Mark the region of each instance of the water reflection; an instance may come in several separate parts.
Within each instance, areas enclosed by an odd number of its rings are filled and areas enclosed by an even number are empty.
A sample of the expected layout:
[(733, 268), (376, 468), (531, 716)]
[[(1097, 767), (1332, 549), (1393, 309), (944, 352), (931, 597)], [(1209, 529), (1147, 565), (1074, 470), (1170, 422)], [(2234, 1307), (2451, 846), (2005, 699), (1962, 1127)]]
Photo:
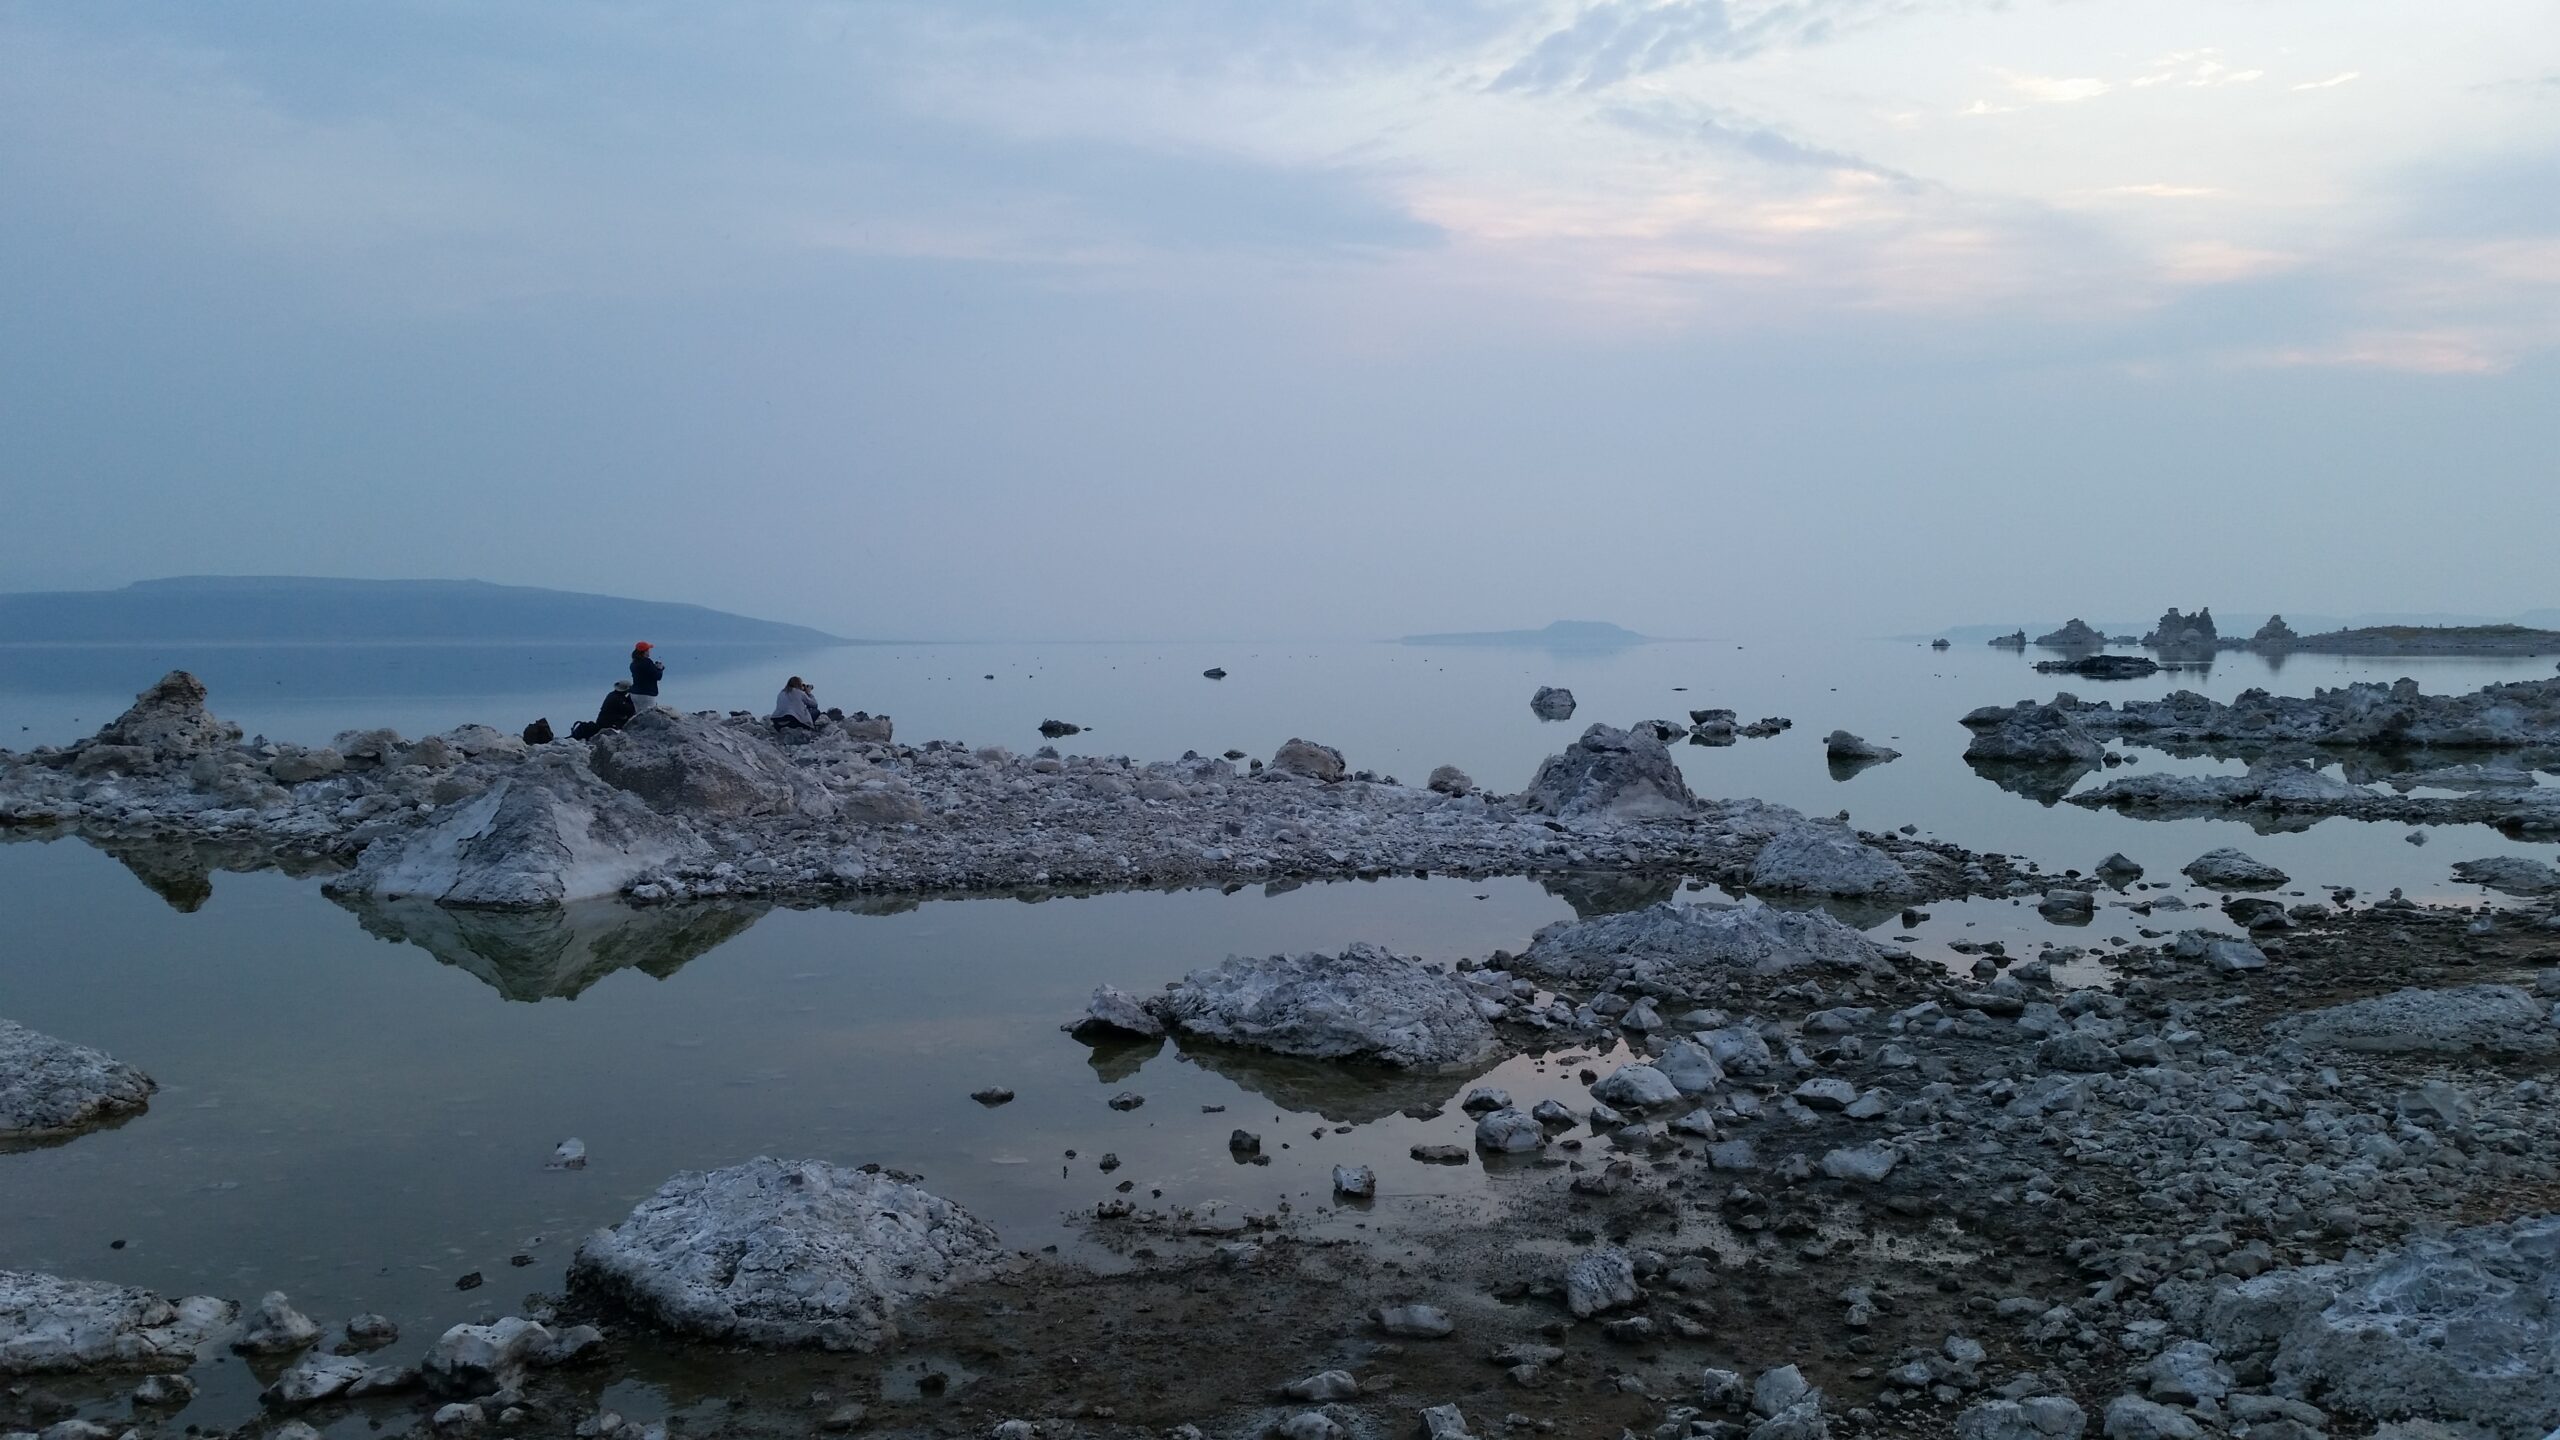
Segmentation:
[(2047, 807), (2055, 806), (2085, 777), (2101, 767), (2091, 763), (2039, 764), (1999, 761), (1984, 761), (1967, 758), (1965, 762), (1974, 773), (2008, 792), (2032, 799)]
[(572, 999), (608, 975), (630, 968), (663, 980), (686, 964), (745, 931), (771, 909), (763, 903), (718, 903), (640, 908), (609, 900), (537, 911), (450, 909), (425, 900), (380, 901), (359, 897), (331, 897), (354, 914), (365, 931), (379, 939), (412, 945), (481, 980), (508, 1000)]
[(1685, 881), (1680, 874), (1639, 873), (1567, 872), (1537, 877), (1542, 889), (1571, 906), (1577, 919), (1635, 911), (1676, 897)]
[(1416, 1071), (1330, 1060), (1308, 1060), (1199, 1042), (1186, 1042), (1179, 1057), (1289, 1111), (1312, 1113), (1332, 1123), (1361, 1125), (1383, 1120), (1409, 1108), (1437, 1108), (1456, 1089), (1494, 1067), (1500, 1057), (1467, 1071)]

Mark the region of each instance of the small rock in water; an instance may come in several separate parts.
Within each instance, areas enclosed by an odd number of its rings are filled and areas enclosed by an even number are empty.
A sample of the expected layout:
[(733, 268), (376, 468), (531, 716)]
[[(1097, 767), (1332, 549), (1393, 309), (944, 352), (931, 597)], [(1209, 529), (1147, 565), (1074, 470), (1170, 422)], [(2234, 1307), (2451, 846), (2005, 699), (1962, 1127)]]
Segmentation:
[(1140, 1107), (1145, 1103), (1144, 1097), (1133, 1092), (1123, 1091), (1110, 1098), (1107, 1103), (1110, 1108), (1116, 1111), (1130, 1111)]
[(455, 1282), (455, 1289), (463, 1291), (473, 1290), (480, 1287), (484, 1282), (483, 1276), (476, 1270), (459, 1277)]
[(231, 1347), (237, 1352), (256, 1355), (275, 1355), (291, 1353), (308, 1347), (319, 1338), (319, 1326), (293, 1307), (284, 1292), (268, 1292), (244, 1322), (241, 1333)]
[(1259, 1155), (1261, 1151), (1261, 1140), (1259, 1136), (1241, 1129), (1232, 1130), (1228, 1143), (1228, 1147), (1231, 1153), (1244, 1156)]
[(574, 1137), (565, 1140), (556, 1146), (546, 1168), (568, 1170), (583, 1169), (587, 1162), (587, 1148), (582, 1140)]
[(1202, 672), (1204, 677), (1214, 680), (1221, 680), (1227, 677), (1228, 672), (1221, 667), (1212, 667)]
[(990, 1108), (1007, 1104), (1015, 1098), (1015, 1092), (1010, 1089), (1001, 1087), (988, 1087), (972, 1092), (970, 1097), (973, 1101)]
[(1430, 1164), (1465, 1165), (1469, 1159), (1468, 1151), (1458, 1146), (1446, 1144), (1416, 1144), (1409, 1152), (1413, 1159)]
[(1046, 738), (1058, 738), (1081, 733), (1083, 726), (1054, 719), (1044, 719), (1038, 727), (1039, 733)]
[(1344, 1198), (1361, 1199), (1373, 1199), (1376, 1192), (1376, 1178), (1374, 1170), (1368, 1166), (1338, 1166), (1333, 1167), (1332, 1181), (1335, 1194)]

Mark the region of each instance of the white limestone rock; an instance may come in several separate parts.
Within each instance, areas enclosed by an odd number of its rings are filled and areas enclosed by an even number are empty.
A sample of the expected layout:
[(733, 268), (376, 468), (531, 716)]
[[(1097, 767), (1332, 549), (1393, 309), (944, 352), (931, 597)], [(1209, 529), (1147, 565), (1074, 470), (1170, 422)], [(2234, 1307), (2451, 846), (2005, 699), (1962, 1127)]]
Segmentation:
[(1500, 1051), (1500, 1040), (1462, 981), (1417, 959), (1358, 942), (1337, 954), (1231, 958), (1219, 967), (1194, 971), (1147, 1006), (1168, 1029), (1190, 1036), (1287, 1055), (1321, 1059), (1359, 1060), (1417, 1069), (1457, 1068), (1479, 1064)]
[(232, 1325), (238, 1314), (237, 1304), (211, 1297), (189, 1297), (173, 1301), (147, 1290), (24, 1271), (0, 1270), (0, 1376), (79, 1373), (86, 1371), (183, 1371), (193, 1363), (199, 1349)]
[(1594, 723), (1570, 748), (1544, 761), (1519, 800), (1526, 809), (1561, 820), (1621, 821), (1678, 817), (1690, 813), (1697, 803), (1677, 765), (1659, 740)]
[(142, 1111), (157, 1087), (148, 1075), (100, 1051), (49, 1036), (6, 1020), (0, 1020), (0, 1140), (69, 1135)]
[(1892, 896), (1909, 893), (1916, 887), (1907, 871), (1895, 859), (1859, 839), (1847, 826), (1834, 822), (1805, 822), (1782, 830), (1764, 845), (1752, 865), (1749, 882), (1754, 889), (1845, 897)]

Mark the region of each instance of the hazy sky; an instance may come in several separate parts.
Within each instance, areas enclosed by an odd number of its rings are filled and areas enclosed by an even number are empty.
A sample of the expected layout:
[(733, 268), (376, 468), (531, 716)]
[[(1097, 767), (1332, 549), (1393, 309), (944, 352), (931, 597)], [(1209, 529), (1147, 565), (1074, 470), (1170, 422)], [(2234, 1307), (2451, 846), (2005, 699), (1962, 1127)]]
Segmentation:
[(2560, 7), (2549, 0), (1460, 0), (1456, 3), (232, 4), (0, 3), (0, 588), (87, 587), (192, 572), (460, 576), (697, 601), (864, 635), (976, 637), (1356, 636), (1602, 617), (1659, 633), (1856, 629), (2187, 607), (2508, 611), (2560, 602)]

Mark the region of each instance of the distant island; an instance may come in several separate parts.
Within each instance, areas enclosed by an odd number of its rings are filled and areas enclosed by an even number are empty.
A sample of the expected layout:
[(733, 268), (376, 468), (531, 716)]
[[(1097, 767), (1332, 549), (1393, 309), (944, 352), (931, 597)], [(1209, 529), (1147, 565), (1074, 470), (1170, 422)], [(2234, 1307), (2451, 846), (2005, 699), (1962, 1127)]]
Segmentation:
[(1409, 645), (1472, 646), (1529, 646), (1552, 649), (1595, 649), (1624, 647), (1648, 643), (1653, 638), (1604, 621), (1557, 621), (1537, 630), (1438, 633), (1403, 636), (1401, 642)]
[(520, 643), (607, 645), (624, 648), (643, 638), (662, 645), (777, 644), (809, 646), (858, 643), (808, 627), (747, 617), (698, 606), (474, 581), (195, 576), (145, 581), (106, 591), (0, 593), (0, 644), (103, 645), (183, 642), (198, 644), (437, 644)]

